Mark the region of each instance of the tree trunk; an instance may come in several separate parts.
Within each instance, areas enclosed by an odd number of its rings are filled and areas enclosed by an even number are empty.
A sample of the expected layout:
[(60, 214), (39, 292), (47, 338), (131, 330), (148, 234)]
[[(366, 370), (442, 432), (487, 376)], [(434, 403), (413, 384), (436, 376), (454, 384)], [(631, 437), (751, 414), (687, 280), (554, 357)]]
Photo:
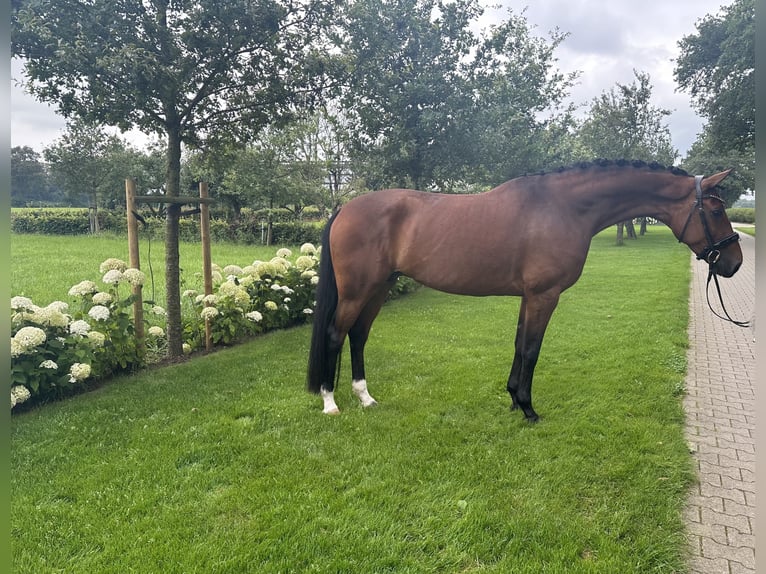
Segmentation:
[[(181, 205), (172, 203), (167, 205), (165, 246), (166, 296), (168, 358), (176, 358), (182, 356), (183, 349), (181, 313), (179, 247), (179, 225)], [(167, 162), (166, 167), (166, 195), (170, 197), (179, 197), (180, 187), (181, 143), (180, 130), (177, 126), (168, 128)]]
[(97, 197), (95, 193), (89, 195), (90, 208), (89, 206), (89, 228), (91, 234), (98, 234), (100, 230), (99, 225), (98, 218)]
[(627, 231), (628, 239), (637, 239), (637, 235), (636, 234), (634, 225), (632, 220), (629, 220), (625, 222), (625, 226)]

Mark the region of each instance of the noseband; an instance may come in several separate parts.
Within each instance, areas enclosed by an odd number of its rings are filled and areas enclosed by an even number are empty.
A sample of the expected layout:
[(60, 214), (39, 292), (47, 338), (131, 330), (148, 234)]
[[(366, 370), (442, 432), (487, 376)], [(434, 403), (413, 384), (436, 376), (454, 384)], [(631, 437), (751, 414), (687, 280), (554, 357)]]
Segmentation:
[[(708, 305), (713, 314), (722, 319), (727, 320), (740, 327), (749, 327), (749, 321), (736, 321), (730, 317), (724, 305), (720, 288), (715, 270), (715, 265), (721, 256), (721, 250), (730, 244), (740, 240), (739, 234), (735, 232), (714, 243), (703, 204), (703, 199), (715, 199), (724, 204), (723, 199), (716, 195), (710, 194), (703, 194), (701, 185), (704, 175), (695, 175), (695, 181), (696, 199), (679, 236), (679, 242), (682, 242), (686, 230), (696, 210), (699, 215), (708, 245), (696, 256), (697, 260), (705, 260), (709, 265), (709, 271), (706, 288), (706, 296)], [(725, 317), (715, 311), (709, 301), (709, 287), (711, 279), (714, 280), (720, 303)]]

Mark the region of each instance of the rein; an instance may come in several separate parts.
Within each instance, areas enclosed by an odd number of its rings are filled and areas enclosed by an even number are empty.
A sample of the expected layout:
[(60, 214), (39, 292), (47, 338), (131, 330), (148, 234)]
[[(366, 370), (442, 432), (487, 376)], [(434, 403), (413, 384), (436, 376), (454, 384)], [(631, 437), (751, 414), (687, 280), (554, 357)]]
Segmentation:
[[(681, 242), (688, 226), (696, 209), (701, 221), (708, 245), (701, 253), (696, 255), (697, 260), (704, 260), (709, 264), (709, 271), (706, 286), (706, 298), (708, 306), (713, 314), (720, 319), (726, 320), (739, 327), (750, 327), (749, 321), (738, 321), (731, 318), (724, 304), (719, 283), (715, 269), (715, 265), (721, 255), (720, 251), (730, 244), (740, 240), (739, 234), (735, 232), (725, 237), (718, 242), (714, 242), (710, 232), (703, 204), (703, 199), (716, 199), (723, 204), (724, 202), (719, 196), (711, 194), (703, 194), (701, 187), (702, 175), (695, 175), (696, 199), (689, 214), (679, 237), (679, 242)], [(724, 316), (713, 310), (709, 296), (709, 289), (711, 278), (714, 282)]]

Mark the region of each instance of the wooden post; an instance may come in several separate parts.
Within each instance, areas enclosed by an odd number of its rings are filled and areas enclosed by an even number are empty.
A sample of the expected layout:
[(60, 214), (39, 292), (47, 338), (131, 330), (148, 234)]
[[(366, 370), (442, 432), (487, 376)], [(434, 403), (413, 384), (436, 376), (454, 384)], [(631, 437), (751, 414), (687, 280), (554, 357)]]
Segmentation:
[[(126, 187), (126, 200), (127, 224), (129, 251), (129, 265), (133, 268), (140, 269), (140, 265), (138, 235), (138, 222), (133, 212), (135, 208), (136, 184), (132, 178), (127, 178), (125, 183)], [(145, 349), (143, 311), (142, 290), (142, 285), (132, 286), (132, 292), (134, 296), (133, 311), (133, 316), (135, 332), (139, 352), (143, 354)]]
[[(200, 202), (200, 228), (202, 248), (203, 264), (204, 292), (206, 296), (213, 294), (212, 271), (212, 264), (210, 246), (209, 204), (205, 201)], [(212, 343), (210, 322), (207, 318), (205, 321), (205, 346), (207, 351), (211, 351), (213, 347)], [(200, 199), (204, 200), (208, 198), (208, 184), (205, 182), (199, 182), (199, 189)]]

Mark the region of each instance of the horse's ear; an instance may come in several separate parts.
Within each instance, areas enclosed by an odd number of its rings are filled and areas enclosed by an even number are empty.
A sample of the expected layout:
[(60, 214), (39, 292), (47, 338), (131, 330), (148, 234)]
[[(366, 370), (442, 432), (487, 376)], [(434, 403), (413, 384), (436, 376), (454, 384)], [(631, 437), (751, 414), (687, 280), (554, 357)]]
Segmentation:
[(706, 190), (712, 188), (719, 184), (722, 181), (731, 173), (732, 169), (728, 169), (728, 170), (715, 174), (703, 179), (701, 183), (702, 190)]

